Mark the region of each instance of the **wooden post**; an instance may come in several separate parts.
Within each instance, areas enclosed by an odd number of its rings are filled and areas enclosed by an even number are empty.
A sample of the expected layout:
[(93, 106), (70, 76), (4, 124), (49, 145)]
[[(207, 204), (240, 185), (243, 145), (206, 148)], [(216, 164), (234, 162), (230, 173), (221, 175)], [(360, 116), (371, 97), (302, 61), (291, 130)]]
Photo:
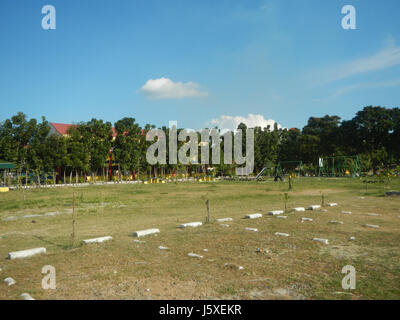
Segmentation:
[(72, 220), (72, 235), (71, 233), (72, 241), (72, 246), (75, 247), (75, 196), (73, 191), (73, 200), (72, 205), (73, 203)]
[(209, 199), (206, 199), (206, 204), (208, 216), (207, 217), (207, 222), (210, 223), (210, 214), (209, 203)]

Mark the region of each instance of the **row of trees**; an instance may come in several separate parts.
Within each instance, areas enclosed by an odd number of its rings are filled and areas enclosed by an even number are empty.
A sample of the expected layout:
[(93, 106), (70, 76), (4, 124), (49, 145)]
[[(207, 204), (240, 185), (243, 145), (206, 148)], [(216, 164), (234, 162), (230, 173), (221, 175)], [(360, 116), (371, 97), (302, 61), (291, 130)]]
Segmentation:
[[(40, 123), (35, 119), (28, 119), (25, 114), (20, 113), (0, 123), (0, 159), (14, 163), (20, 175), (28, 170), (35, 171), (39, 180), (41, 172), (50, 172), (54, 174), (62, 168), (63, 176), (76, 177), (87, 175), (108, 177), (108, 160), (112, 149), (112, 160), (118, 167), (118, 172), (133, 174), (157, 175), (180, 170), (188, 170), (188, 166), (178, 165), (162, 165), (150, 166), (146, 161), (146, 150), (153, 142), (146, 141), (146, 132), (156, 127), (148, 124), (142, 127), (132, 118), (124, 118), (113, 124), (118, 135), (113, 139), (112, 123), (94, 119), (70, 127), (67, 137), (50, 134), (50, 125), (43, 116)], [(296, 128), (286, 129), (256, 127), (254, 141), (255, 172), (280, 161), (301, 161), (311, 170), (316, 170), (319, 157), (347, 155), (359, 155), (364, 171), (375, 170), (397, 163), (400, 158), (400, 109), (369, 106), (358, 112), (353, 119), (341, 121), (340, 117), (327, 115), (321, 118), (311, 117), (305, 127), (300, 130)], [(213, 167), (216, 174), (233, 174), (235, 165), (220, 164)], [(239, 124), (238, 129), (246, 129), (245, 124)], [(162, 127), (165, 132), (168, 140), (169, 129)], [(203, 170), (206, 168), (197, 164), (197, 170)], [(223, 142), (221, 148), (221, 157), (223, 160)], [(193, 169), (195, 166), (189, 166), (189, 170)]]

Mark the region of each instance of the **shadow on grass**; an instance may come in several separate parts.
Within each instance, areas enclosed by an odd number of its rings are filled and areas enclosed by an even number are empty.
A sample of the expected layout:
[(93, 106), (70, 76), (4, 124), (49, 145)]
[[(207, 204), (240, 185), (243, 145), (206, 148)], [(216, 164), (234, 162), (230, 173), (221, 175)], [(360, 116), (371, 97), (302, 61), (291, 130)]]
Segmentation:
[(74, 246), (72, 243), (64, 244), (56, 243), (56, 242), (45, 239), (43, 237), (34, 235), (33, 237), (45, 243), (55, 246), (64, 250), (69, 250), (77, 248), (82, 246), (83, 245), (83, 241), (76, 242)]

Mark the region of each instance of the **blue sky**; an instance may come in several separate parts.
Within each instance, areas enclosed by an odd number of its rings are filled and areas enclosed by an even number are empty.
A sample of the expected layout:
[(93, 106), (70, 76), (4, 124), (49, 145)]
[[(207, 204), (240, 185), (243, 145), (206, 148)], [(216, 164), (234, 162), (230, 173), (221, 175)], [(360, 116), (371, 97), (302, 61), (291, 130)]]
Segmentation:
[[(226, 126), (247, 118), (252, 123), (266, 123), (266, 119), (272, 119), (286, 127), (303, 127), (310, 116), (337, 115), (345, 119), (351, 119), (357, 111), (368, 105), (399, 107), (400, 89), (400, 4), (398, 0), (372, 1), (306, 0), (283, 0), (279, 1), (247, 0), (189, 1), (79, 0), (1, 0), (0, 6), (0, 121), (20, 111), (39, 119), (43, 114), (49, 121), (69, 123), (89, 120), (94, 117), (113, 122), (125, 116), (134, 117), (141, 124), (168, 125), (168, 120), (177, 120), (179, 127), (199, 129), (211, 123)], [(344, 30), (341, 26), (342, 17), (341, 8), (349, 3), (356, 8), (357, 30)], [(42, 6), (52, 4), (56, 10), (56, 30), (42, 30)]]

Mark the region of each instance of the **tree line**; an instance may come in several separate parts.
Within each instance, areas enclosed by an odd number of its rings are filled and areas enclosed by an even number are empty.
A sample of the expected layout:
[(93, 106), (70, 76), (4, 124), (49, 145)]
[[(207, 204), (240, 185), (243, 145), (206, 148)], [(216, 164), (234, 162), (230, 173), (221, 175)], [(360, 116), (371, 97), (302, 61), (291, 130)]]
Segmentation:
[[(79, 181), (89, 176), (93, 179), (98, 176), (109, 180), (108, 166), (111, 159), (120, 180), (123, 176), (136, 177), (156, 176), (180, 172), (191, 173), (196, 172), (209, 173), (208, 168), (199, 164), (186, 165), (160, 165), (150, 166), (146, 160), (146, 150), (154, 142), (146, 140), (146, 133), (156, 126), (147, 124), (142, 128), (134, 118), (123, 118), (113, 124), (118, 136), (113, 139), (112, 123), (94, 119), (69, 127), (68, 136), (50, 135), (50, 126), (44, 116), (40, 121), (29, 119), (24, 113), (20, 112), (0, 124), (0, 159), (14, 163), (20, 179), (28, 179), (27, 171), (35, 173), (37, 181), (47, 178), (42, 173), (51, 173), (53, 180), (58, 172), (58, 179)], [(368, 106), (356, 113), (352, 120), (343, 120), (338, 116), (311, 117), (302, 129), (294, 128), (262, 127), (254, 127), (254, 172), (256, 173), (266, 166), (271, 166), (281, 161), (302, 161), (307, 171), (315, 173), (318, 167), (318, 158), (325, 157), (352, 155), (359, 155), (362, 172), (375, 171), (400, 163), (400, 109), (375, 106)], [(234, 173), (235, 164), (227, 165), (222, 163), (213, 167), (213, 175), (230, 175)], [(162, 129), (168, 138), (168, 128), (162, 126)], [(246, 129), (246, 125), (241, 123), (237, 129)], [(223, 158), (223, 142), (221, 148), (221, 158)], [(60, 167), (62, 172), (60, 177)]]

